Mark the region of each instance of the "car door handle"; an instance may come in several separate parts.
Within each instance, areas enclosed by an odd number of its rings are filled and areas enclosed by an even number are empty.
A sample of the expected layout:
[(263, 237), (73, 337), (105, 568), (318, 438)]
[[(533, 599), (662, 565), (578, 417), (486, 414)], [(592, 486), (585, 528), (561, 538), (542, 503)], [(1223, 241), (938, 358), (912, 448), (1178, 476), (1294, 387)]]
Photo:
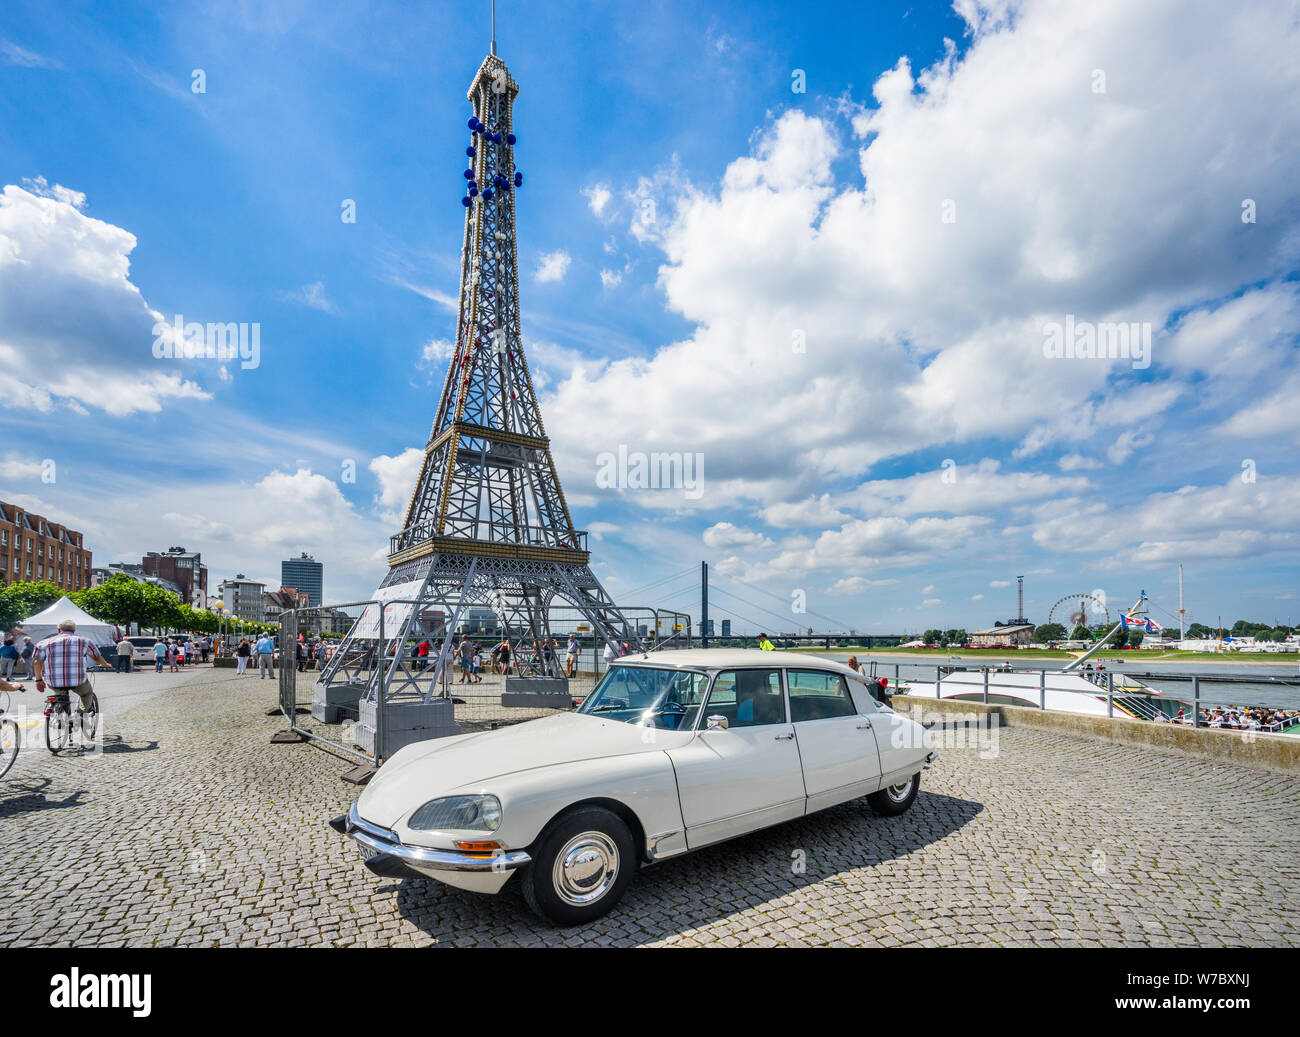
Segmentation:
[(775, 740), (790, 740), (794, 738), (794, 732), (790, 732), (785, 734), (779, 734), (775, 736)]
[(872, 725), (870, 721), (865, 722), (856, 726), (860, 730), (867, 729), (872, 729)]

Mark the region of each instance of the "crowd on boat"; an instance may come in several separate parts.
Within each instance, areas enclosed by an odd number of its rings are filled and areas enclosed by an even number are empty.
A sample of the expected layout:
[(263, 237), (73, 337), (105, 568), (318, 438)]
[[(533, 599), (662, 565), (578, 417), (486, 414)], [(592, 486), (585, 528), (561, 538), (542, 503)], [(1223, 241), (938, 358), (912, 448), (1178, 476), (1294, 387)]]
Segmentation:
[(1300, 722), (1300, 710), (1289, 710), (1266, 707), (1246, 707), (1225, 706), (1202, 708), (1200, 720), (1201, 726), (1237, 730), (1256, 730), (1270, 732), (1278, 732)]

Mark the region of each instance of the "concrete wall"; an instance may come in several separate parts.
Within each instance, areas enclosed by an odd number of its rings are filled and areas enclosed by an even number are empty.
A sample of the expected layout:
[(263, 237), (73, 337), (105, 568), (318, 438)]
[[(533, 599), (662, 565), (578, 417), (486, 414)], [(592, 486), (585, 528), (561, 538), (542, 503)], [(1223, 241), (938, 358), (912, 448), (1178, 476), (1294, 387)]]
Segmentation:
[(1101, 717), (1023, 707), (895, 695), (892, 700), (894, 710), (909, 716), (917, 706), (926, 714), (941, 713), (996, 714), (1002, 726), (1026, 726), (1118, 742), (1184, 751), (1250, 767), (1300, 773), (1300, 736), (1258, 734), (1250, 739), (1240, 732), (1143, 721), (1119, 717)]

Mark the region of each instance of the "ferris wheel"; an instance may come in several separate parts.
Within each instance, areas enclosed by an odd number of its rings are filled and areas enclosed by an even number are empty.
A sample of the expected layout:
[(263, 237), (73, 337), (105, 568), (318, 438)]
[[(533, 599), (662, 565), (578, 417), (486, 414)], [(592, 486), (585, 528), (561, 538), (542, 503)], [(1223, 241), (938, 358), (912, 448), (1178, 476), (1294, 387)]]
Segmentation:
[[(1110, 626), (1111, 620), (1108, 608), (1104, 600), (1091, 593), (1076, 593), (1064, 596), (1056, 601), (1049, 611), (1047, 620), (1049, 624), (1055, 622), (1058, 609), (1076, 607), (1068, 613), (1069, 625), (1068, 629), (1072, 631), (1077, 626), (1089, 628), (1100, 620), (1102, 625)], [(1067, 613), (1062, 612), (1063, 619)]]

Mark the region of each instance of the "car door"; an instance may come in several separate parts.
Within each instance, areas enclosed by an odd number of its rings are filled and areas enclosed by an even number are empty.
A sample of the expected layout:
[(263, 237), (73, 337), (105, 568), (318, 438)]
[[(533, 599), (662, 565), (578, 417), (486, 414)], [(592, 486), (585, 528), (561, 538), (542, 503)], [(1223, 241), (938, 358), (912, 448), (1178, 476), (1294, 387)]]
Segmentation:
[(850, 690), (859, 712), (867, 714), (870, 721), (879, 758), (881, 786), (894, 783), (920, 770), (924, 763), (929, 746), (925, 739), (923, 730), (909, 718), (900, 715), (876, 699), (863, 681), (849, 680)]
[[(683, 747), (667, 750), (675, 768), (688, 845), (692, 849), (803, 815), (806, 804), (801, 763), (792, 725), (788, 721), (779, 667), (719, 671), (713, 680), (695, 738)], [(726, 717), (727, 728), (707, 729), (709, 716)]]
[(859, 713), (843, 676), (829, 671), (790, 669), (786, 673), (791, 718), (802, 762), (809, 812), (872, 793), (879, 788), (881, 769), (871, 717)]

